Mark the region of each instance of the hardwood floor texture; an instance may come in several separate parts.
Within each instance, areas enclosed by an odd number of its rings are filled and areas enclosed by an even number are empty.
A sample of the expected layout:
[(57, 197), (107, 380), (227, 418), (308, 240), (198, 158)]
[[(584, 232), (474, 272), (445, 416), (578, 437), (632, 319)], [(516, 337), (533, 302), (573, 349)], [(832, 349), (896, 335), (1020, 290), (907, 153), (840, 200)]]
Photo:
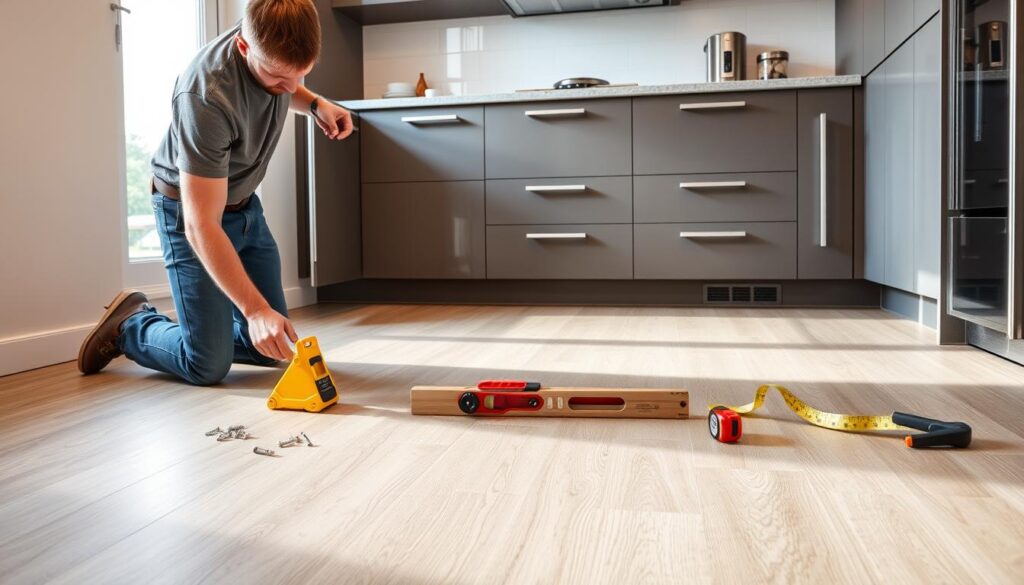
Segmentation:
[[(935, 347), (933, 332), (876, 310), (859, 310), (323, 305), (294, 312), (299, 335), (316, 335), (341, 392), (341, 404), (321, 414), (266, 410), (265, 400), (283, 370), (237, 366), (221, 386), (195, 389), (120, 359), (99, 376), (80, 377), (73, 362), (0, 379), (0, 583), (579, 583), (1020, 583), (1024, 574), (1024, 369), (970, 347)], [(410, 416), (407, 396), (413, 384), (472, 385), (482, 378), (523, 378), (560, 386), (683, 387), (691, 392), (691, 420), (484, 419)], [(743, 442), (726, 446), (708, 438), (705, 403), (746, 403), (761, 382), (781, 382), (818, 409), (882, 415), (897, 410), (973, 425), (975, 442), (969, 450), (910, 451), (898, 435), (854, 435), (813, 428), (794, 417), (777, 394), (770, 395), (762, 416), (745, 420)], [(231, 424), (246, 424), (259, 440), (219, 443), (204, 431)], [(278, 448), (277, 440), (304, 430), (319, 447)], [(254, 445), (275, 448), (282, 458), (254, 456)]]

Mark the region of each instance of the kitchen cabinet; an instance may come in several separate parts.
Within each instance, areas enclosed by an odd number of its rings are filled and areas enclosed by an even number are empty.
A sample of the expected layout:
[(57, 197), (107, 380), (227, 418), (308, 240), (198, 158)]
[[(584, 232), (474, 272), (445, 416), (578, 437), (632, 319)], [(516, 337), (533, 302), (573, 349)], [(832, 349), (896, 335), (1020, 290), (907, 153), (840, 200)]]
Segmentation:
[(887, 228), (886, 201), (886, 173), (888, 165), (888, 137), (887, 84), (888, 65), (884, 63), (865, 79), (864, 131), (865, 181), (864, 206), (864, 275), (866, 279), (881, 283), (886, 282), (885, 261), (885, 250)]
[(585, 177), (550, 179), (520, 179), (490, 180), (486, 182), (487, 200), (487, 223), (491, 225), (590, 223), (631, 223), (633, 203), (632, 177)]
[[(379, 279), (710, 279), (853, 280), (856, 251), (854, 184), (854, 89), (837, 87), (473, 105), (448, 108), (387, 108), (363, 113), (362, 186), (363, 277)], [(419, 129), (402, 121), (441, 114), (465, 123)], [(450, 152), (463, 153), (461, 162), (445, 159)], [(477, 148), (482, 159), (467, 151)]]
[[(887, 54), (886, 47), (885, 27), (886, 21), (885, 14), (886, 0), (863, 0), (863, 40), (862, 44), (863, 56), (863, 68), (862, 73), (866, 75), (882, 62)], [(904, 2), (909, 2), (912, 0), (898, 0)]]
[(484, 184), (480, 181), (460, 181), (456, 182), (393, 183), (368, 183), (363, 185), (363, 276), (367, 278), (405, 278), (452, 279), (485, 278)]
[(491, 279), (633, 279), (633, 226), (629, 224), (571, 224), (565, 225), (513, 226), (487, 226), (487, 277)]
[(915, 0), (884, 0), (884, 21), (883, 34), (885, 42), (885, 54), (890, 54), (915, 31)]
[(942, 37), (941, 19), (932, 19), (914, 37), (914, 142), (913, 177), (914, 184), (915, 284), (917, 293), (933, 298), (938, 298), (940, 293), (941, 232), (943, 226), (942, 213), (942, 164), (941, 101)]
[(853, 277), (854, 243), (854, 177), (853, 173), (854, 147), (854, 126), (853, 93), (847, 89), (832, 90), (800, 91), (798, 98), (798, 165), (798, 213), (799, 223), (798, 246), (798, 276), (802, 279), (849, 279)]
[(912, 41), (904, 45), (887, 60), (886, 105), (888, 114), (886, 150), (888, 164), (885, 177), (886, 222), (886, 247), (885, 284), (899, 289), (911, 291), (915, 290), (914, 271), (915, 260), (913, 231), (914, 215), (914, 42)]
[(942, 0), (914, 0), (914, 11), (915, 29), (922, 26), (937, 13), (941, 10), (942, 4)]
[(634, 177), (635, 221), (639, 223), (690, 222), (796, 221), (797, 174), (793, 172), (770, 173), (737, 173), (682, 175), (655, 175)]
[(791, 279), (797, 278), (796, 222), (750, 222), (746, 223), (713, 223), (639, 224), (635, 226), (635, 271), (637, 279)]
[(488, 179), (588, 176), (632, 175), (631, 138), (631, 101), (626, 99), (522, 103), (487, 106), (486, 173)]
[(362, 144), (362, 182), (367, 183), (390, 182), (475, 180), (484, 179), (483, 145), (483, 106), (474, 107), (390, 110), (367, 112), (362, 118), (361, 134)]
[(674, 96), (636, 98), (633, 110), (633, 142), (636, 174), (717, 173), (796, 170), (796, 91), (771, 91), (763, 92), (700, 94)]
[(939, 275), (941, 253), (940, 232), (942, 228), (941, 209), (942, 186), (941, 111), (941, 21), (933, 18), (867, 78), (865, 84), (865, 278), (895, 288), (933, 298), (940, 296)]

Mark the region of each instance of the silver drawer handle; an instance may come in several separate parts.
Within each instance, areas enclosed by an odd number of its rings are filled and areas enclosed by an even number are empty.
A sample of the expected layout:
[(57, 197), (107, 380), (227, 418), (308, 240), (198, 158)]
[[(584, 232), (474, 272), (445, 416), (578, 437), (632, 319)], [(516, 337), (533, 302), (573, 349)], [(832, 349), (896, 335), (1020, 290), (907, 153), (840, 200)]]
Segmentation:
[(525, 111), (525, 115), (531, 117), (553, 117), (576, 116), (582, 116), (586, 114), (586, 108), (571, 108), (569, 109), (532, 110)]
[(730, 102), (714, 102), (694, 103), (680, 104), (679, 109), (684, 111), (689, 110), (720, 109), (730, 109), (746, 107), (746, 101), (732, 101)]
[(534, 240), (549, 239), (583, 239), (587, 238), (587, 233), (527, 233), (525, 238)]
[(413, 124), (422, 123), (443, 123), (460, 122), (461, 120), (457, 114), (446, 114), (444, 115), (410, 116), (405, 116), (401, 118), (402, 122)]
[(718, 182), (683, 182), (678, 185), (682, 189), (722, 188), (742, 188), (747, 186), (746, 181), (722, 181)]
[(679, 237), (682, 238), (692, 239), (709, 238), (744, 238), (748, 235), (746, 231), (698, 231), (696, 232), (680, 232)]
[(526, 186), (524, 191), (536, 193), (561, 192), (582, 192), (587, 190), (587, 186), (581, 184), (579, 185), (547, 185), (549, 186), (540, 185)]
[(828, 247), (828, 234), (827, 230), (828, 222), (828, 156), (827, 145), (828, 133), (827, 135), (828, 124), (827, 113), (821, 113), (819, 117), (820, 131), (819, 141), (819, 246), (823, 248)]

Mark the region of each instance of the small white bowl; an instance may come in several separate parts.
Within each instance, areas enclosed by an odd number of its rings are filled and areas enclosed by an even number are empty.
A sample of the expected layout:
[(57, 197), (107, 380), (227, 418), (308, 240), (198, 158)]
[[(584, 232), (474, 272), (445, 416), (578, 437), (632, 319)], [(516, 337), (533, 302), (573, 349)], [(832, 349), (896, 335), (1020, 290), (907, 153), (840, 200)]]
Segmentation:
[(411, 83), (399, 82), (392, 82), (387, 84), (387, 93), (400, 93), (415, 92), (415, 88)]

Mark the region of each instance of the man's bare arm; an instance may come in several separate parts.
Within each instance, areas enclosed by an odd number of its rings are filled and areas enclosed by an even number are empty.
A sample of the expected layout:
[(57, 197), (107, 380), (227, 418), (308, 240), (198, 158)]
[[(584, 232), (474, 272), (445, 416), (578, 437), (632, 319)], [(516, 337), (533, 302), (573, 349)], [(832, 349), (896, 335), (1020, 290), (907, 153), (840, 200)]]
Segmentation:
[(186, 237), (200, 260), (217, 285), (240, 310), (248, 322), (250, 336), (258, 351), (265, 356), (280, 360), (290, 360), (293, 354), (289, 340), (295, 342), (298, 338), (290, 322), (282, 315), (272, 308), (250, 279), (239, 257), (221, 224), (223, 212), (227, 199), (227, 179), (212, 179), (181, 173), (182, 210)]

